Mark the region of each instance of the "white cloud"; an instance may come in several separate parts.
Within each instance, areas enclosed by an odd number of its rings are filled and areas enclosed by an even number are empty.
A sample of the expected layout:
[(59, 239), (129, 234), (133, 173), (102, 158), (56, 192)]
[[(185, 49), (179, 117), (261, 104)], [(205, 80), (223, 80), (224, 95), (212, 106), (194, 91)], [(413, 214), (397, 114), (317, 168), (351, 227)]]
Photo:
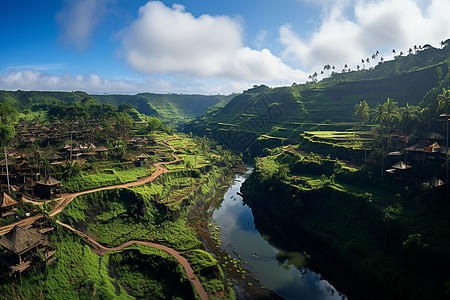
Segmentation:
[(21, 65), (9, 67), (6, 69), (11, 70), (28, 70), (39, 71), (58, 70), (67, 68), (67, 65), (64, 63), (50, 63), (48, 64), (39, 64), (25, 65)]
[(73, 46), (79, 51), (85, 50), (89, 43), (95, 26), (100, 22), (105, 12), (106, 6), (109, 0), (75, 0), (71, 1), (67, 1), (65, 7), (56, 15), (56, 19), (60, 27), (60, 38), (66, 45)]
[(255, 39), (255, 44), (258, 50), (261, 50), (263, 48), (263, 44), (267, 36), (268, 32), (265, 30), (260, 30)]
[(67, 91), (80, 90), (93, 93), (114, 92), (124, 92), (122, 93), (132, 92), (138, 89), (139, 85), (130, 81), (105, 79), (96, 74), (86, 75), (85, 76), (79, 75), (75, 76), (69, 73), (65, 73), (57, 76), (31, 70), (18, 71), (10, 70), (5, 73), (0, 73), (0, 88), (6, 90), (40, 90)]
[(61, 91), (73, 91), (78, 90), (90, 93), (117, 93), (132, 94), (142, 92), (169, 93), (200, 94), (229, 94), (238, 91), (242, 91), (249, 88), (254, 84), (259, 84), (259, 82), (249, 83), (245, 81), (223, 80), (206, 79), (200, 80), (186, 80), (183, 78), (174, 78), (170, 76), (166, 78), (151, 77), (140, 80), (122, 80), (103, 78), (97, 74), (83, 75), (74, 75), (70, 73), (66, 73), (59, 75), (54, 75), (32, 70), (9, 70), (0, 74), (0, 89), (5, 90), (38, 90)]
[(132, 68), (144, 73), (182, 74), (185, 76), (222, 78), (236, 80), (259, 80), (290, 79), (300, 81), (306, 77), (302, 71), (292, 69), (266, 49), (258, 51), (243, 46), (241, 24), (236, 20), (226, 16), (218, 16), (202, 15), (197, 18), (185, 11), (184, 6), (175, 5), (170, 8), (158, 1), (148, 3), (139, 9), (139, 16), (130, 27), (122, 32), (125, 57)]
[[(448, 15), (450, 8), (450, 0), (433, 0), (426, 2), (419, 0), (335, 0), (330, 7), (330, 1), (320, 2), (324, 5), (328, 3), (327, 7), (323, 9), (321, 26), (308, 37), (303, 38), (296, 34), (290, 25), (285, 25), (280, 28), (280, 41), (285, 47), (282, 58), (299, 63), (302, 68), (315, 71), (319, 70), (326, 64), (336, 65), (340, 69), (345, 63), (354, 69), (362, 58), (370, 57), (378, 49), (386, 59), (391, 58), (390, 50), (394, 49), (405, 52), (415, 45), (422, 45), (427, 43), (438, 46), (440, 40), (450, 38), (450, 19)], [(349, 7), (353, 9), (349, 13)]]

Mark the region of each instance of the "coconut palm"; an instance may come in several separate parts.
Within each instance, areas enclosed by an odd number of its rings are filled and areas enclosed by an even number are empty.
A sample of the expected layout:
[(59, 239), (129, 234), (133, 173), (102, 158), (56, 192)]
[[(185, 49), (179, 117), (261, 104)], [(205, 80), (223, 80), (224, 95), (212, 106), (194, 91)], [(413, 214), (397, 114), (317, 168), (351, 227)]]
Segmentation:
[(363, 125), (364, 125), (368, 122), (369, 118), (370, 109), (368, 104), (367, 104), (366, 100), (363, 100), (356, 104), (354, 108), (354, 119), (359, 123)]
[(382, 132), (383, 123), (386, 121), (386, 116), (385, 107), (381, 104), (379, 102), (375, 109), (372, 110), (372, 121), (381, 123), (380, 124), (380, 128)]
[(399, 111), (400, 119), (404, 126), (405, 141), (404, 148), (406, 148), (407, 142), (407, 135), (408, 137), (407, 130), (407, 126), (408, 122), (416, 118), (418, 114), (418, 112), (417, 107), (410, 105), (407, 103), (405, 107), (401, 107)]
[(386, 113), (386, 119), (388, 127), (388, 142), (390, 142), (390, 133), (392, 122), (394, 119), (398, 114), (398, 103), (396, 102), (392, 99), (388, 97), (386, 101), (383, 105)]
[(442, 94), (439, 94), (437, 99), (438, 101), (437, 111), (442, 110), (447, 114), (449, 113), (450, 99), (450, 90), (446, 90), (445, 87), (442, 91)]

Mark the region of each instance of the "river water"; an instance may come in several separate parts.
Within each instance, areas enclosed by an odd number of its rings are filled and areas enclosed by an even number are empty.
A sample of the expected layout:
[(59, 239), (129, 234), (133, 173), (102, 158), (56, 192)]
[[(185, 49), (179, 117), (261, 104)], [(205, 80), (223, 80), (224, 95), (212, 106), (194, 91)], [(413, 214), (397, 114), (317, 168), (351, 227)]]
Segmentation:
[(264, 285), (285, 299), (309, 300), (347, 299), (319, 275), (306, 268), (306, 256), (299, 252), (286, 252), (269, 243), (268, 237), (263, 235), (255, 228), (254, 219), (251, 208), (244, 204), (242, 197), (237, 194), (246, 178), (251, 174), (252, 170), (250, 167), (245, 174), (236, 176), (235, 180), (224, 196), (224, 200), (219, 208), (214, 211), (212, 220), (221, 227), (221, 240), (224, 247), (231, 249), (245, 261), (250, 270), (260, 281)]

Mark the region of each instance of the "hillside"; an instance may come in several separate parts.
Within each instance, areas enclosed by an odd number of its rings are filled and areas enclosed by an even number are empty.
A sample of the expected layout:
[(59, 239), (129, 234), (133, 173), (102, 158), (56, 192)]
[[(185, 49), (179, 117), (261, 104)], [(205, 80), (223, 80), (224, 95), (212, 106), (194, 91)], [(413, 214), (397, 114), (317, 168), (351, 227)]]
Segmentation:
[(129, 103), (142, 114), (152, 115), (155, 110), (164, 121), (177, 124), (181, 122), (185, 122), (193, 119), (205, 112), (212, 106), (224, 106), (233, 96), (211, 95), (213, 96), (199, 95), (167, 94), (141, 93), (136, 95), (93, 95), (91, 96), (100, 102), (112, 104), (117, 106), (123, 103)]
[(440, 49), (430, 48), (413, 55), (399, 57), (392, 61), (381, 63), (376, 67), (369, 70), (365, 70), (334, 74), (330, 77), (318, 82), (311, 82), (304, 84), (294, 84), (290, 87), (270, 88), (266, 86), (261, 86), (245, 91), (231, 100), (224, 108), (208, 112), (189, 124), (185, 125), (185, 131), (197, 134), (208, 134), (238, 151), (242, 151), (255, 141), (263, 139), (291, 142), (298, 142), (303, 131), (316, 129), (329, 130), (345, 130), (354, 127), (353, 113), (355, 105), (361, 101), (366, 100), (370, 108), (374, 108), (389, 98), (394, 99), (399, 106), (412, 105), (425, 107), (435, 101), (437, 95), (446, 84), (449, 71), (450, 46)]
[(0, 91), (0, 102), (10, 104), (20, 111), (46, 111), (55, 105), (78, 104), (82, 103), (84, 99), (90, 98), (95, 100), (102, 104), (107, 104), (117, 106), (121, 104), (130, 103), (140, 114), (152, 115), (160, 117), (163, 121), (175, 124), (191, 120), (204, 113), (211, 107), (216, 106), (220, 107), (226, 104), (233, 96), (212, 95), (214, 96), (196, 95), (168, 94), (157, 94), (145, 93), (134, 95), (90, 95), (84, 92), (79, 91), (73, 92), (30, 91), (18, 91)]

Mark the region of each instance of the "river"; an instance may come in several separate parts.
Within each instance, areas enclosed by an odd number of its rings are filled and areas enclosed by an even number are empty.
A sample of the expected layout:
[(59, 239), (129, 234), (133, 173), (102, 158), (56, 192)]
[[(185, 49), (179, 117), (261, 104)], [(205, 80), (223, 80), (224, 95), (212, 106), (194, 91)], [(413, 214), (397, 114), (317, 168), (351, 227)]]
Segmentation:
[(221, 236), (222, 246), (236, 253), (228, 253), (238, 259), (237, 255), (247, 263), (246, 267), (259, 279), (261, 283), (285, 299), (325, 300), (334, 299), (347, 299), (319, 275), (306, 268), (306, 256), (299, 252), (288, 252), (273, 245), (268, 242), (269, 238), (263, 235), (255, 228), (252, 210), (243, 202), (243, 198), (238, 193), (243, 183), (251, 173), (253, 169), (249, 167), (245, 174), (236, 176), (235, 180), (224, 196), (223, 202), (213, 213), (212, 220), (221, 227)]

